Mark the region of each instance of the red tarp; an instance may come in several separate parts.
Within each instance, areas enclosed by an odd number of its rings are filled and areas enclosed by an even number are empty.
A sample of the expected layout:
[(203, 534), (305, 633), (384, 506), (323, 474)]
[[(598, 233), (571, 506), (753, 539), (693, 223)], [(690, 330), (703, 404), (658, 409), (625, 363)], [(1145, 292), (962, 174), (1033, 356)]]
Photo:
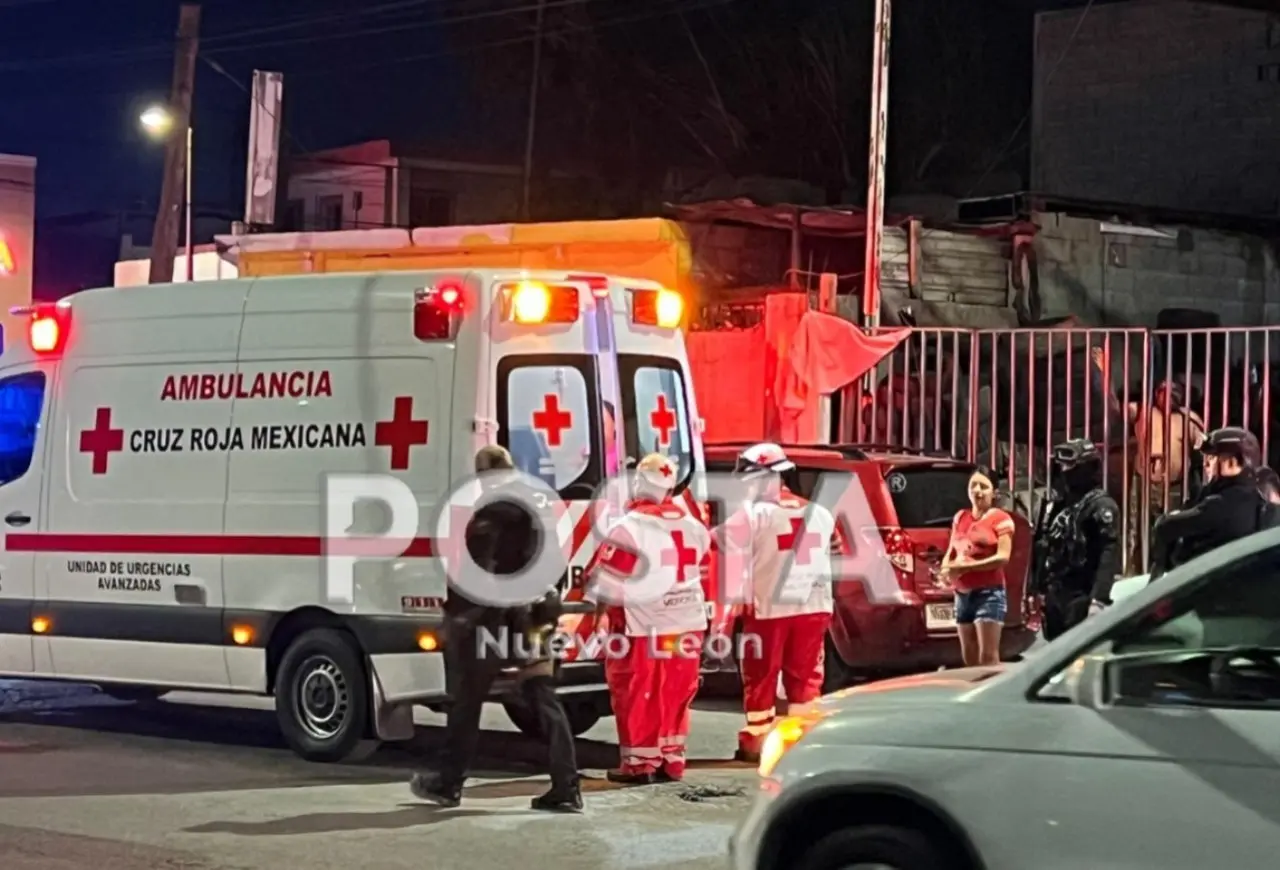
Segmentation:
[(871, 370), (911, 332), (909, 328), (876, 335), (868, 335), (848, 321), (833, 315), (811, 311), (804, 315), (792, 341), (788, 358), (789, 365), (782, 370), (776, 388), (783, 443), (813, 443), (827, 440), (821, 430), (819, 398), (836, 392)]
[(821, 442), (819, 398), (837, 391), (872, 369), (911, 332), (907, 328), (870, 337), (847, 320), (809, 310), (807, 296), (802, 293), (777, 293), (766, 297), (764, 324), (750, 329), (687, 333), (686, 341), (700, 414), (704, 420), (706, 441), (778, 440), (788, 444)]

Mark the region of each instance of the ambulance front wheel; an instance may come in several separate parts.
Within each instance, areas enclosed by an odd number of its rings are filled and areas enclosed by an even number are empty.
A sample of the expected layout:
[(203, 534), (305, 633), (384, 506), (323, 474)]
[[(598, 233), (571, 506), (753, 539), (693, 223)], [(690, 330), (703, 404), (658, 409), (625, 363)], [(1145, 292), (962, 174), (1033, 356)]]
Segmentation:
[(370, 729), (370, 683), (361, 652), (353, 639), (343, 632), (328, 628), (319, 628), (305, 632), (293, 641), (282, 658), (275, 680), (275, 704), (279, 725), (287, 743), (297, 754), (310, 761), (333, 762), (352, 760), (367, 753), (373, 743), (367, 739)]
[[(561, 698), (569, 723), (571, 732), (575, 737), (583, 735), (598, 723), (603, 716), (598, 705), (586, 700)], [(541, 738), (542, 732), (536, 712), (519, 701), (503, 701), (504, 709), (512, 723), (525, 735), (536, 738)]]

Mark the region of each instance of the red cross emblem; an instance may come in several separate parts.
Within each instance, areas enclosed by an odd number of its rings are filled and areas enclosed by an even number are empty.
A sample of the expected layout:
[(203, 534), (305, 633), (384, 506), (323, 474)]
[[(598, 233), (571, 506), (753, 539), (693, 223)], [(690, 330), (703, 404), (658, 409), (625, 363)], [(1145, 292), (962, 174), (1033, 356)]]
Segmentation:
[(654, 411), (650, 414), (649, 419), (652, 427), (658, 434), (659, 446), (669, 445), (671, 438), (671, 432), (675, 429), (677, 421), (676, 416), (667, 404), (667, 398), (665, 394), (659, 394), (657, 398), (657, 405)]
[(562, 442), (563, 431), (572, 428), (572, 415), (559, 407), (559, 397), (554, 394), (549, 394), (544, 397), (544, 406), (542, 410), (534, 412), (532, 419), (534, 428), (541, 430), (546, 433), (547, 446), (552, 447), (559, 447)]
[(377, 422), (375, 426), (375, 446), (390, 446), (390, 469), (395, 470), (406, 470), (409, 466), (410, 449), (414, 446), (428, 444), (429, 421), (413, 419), (413, 398), (408, 395), (395, 398), (392, 420)]
[(805, 523), (802, 518), (792, 518), (790, 522), (791, 530), (789, 534), (779, 535), (777, 541), (779, 549), (784, 552), (795, 552), (795, 564), (802, 565), (807, 565), (811, 563), (812, 551), (822, 547), (823, 543), (821, 536), (815, 533), (802, 533)]
[(677, 531), (671, 533), (673, 549), (665, 549), (662, 553), (662, 567), (676, 567), (677, 582), (684, 582), (687, 576), (686, 572), (688, 567), (696, 567), (698, 563), (697, 551), (691, 547), (686, 547), (683, 532)]
[(94, 428), (81, 431), (79, 450), (83, 452), (92, 454), (92, 473), (96, 475), (105, 474), (108, 469), (109, 455), (114, 452), (124, 451), (124, 430), (111, 427), (111, 408), (97, 408)]

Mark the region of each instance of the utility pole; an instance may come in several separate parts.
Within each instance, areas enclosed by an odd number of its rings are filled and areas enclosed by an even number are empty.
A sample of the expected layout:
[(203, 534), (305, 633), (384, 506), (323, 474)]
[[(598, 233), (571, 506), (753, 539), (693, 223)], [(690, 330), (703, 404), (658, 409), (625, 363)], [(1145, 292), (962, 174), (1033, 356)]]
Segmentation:
[[(190, 167), (191, 117), (201, 9), (199, 5), (183, 4), (180, 10), (169, 110), (173, 118), (173, 127), (166, 146), (163, 182), (152, 241), (150, 271), (150, 283), (172, 282), (178, 240), (183, 198), (186, 193), (188, 214), (187, 231), (190, 235)], [(188, 279), (192, 277), (193, 267), (188, 257)], [(189, 253), (194, 251), (188, 234)]]
[(531, 191), (533, 168), (533, 158), (539, 88), (546, 0), (539, 0), (536, 15), (534, 50), (528, 106), (528, 117), (523, 172), (523, 181), (521, 219), (527, 221), (531, 219)]
[(889, 73), (891, 14), (891, 0), (876, 0), (875, 14), (868, 178), (866, 209), (867, 232), (865, 253), (863, 307), (864, 325), (878, 328), (880, 317), (880, 274), (884, 213), (885, 171), (887, 144), (888, 81)]

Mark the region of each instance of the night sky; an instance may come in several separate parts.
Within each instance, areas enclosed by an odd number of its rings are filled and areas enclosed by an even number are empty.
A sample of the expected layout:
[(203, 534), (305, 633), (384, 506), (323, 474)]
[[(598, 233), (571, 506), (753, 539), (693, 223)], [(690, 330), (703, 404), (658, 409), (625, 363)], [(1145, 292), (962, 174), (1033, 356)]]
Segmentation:
[[(341, 0), (266, 3), (259, 0), (207, 0), (203, 4), (201, 53), (227, 71), (224, 77), (204, 60), (198, 66), (194, 117), (196, 201), (201, 210), (241, 210), (248, 118), (247, 87), (254, 68), (284, 70), (290, 132), (300, 145), (310, 148), (412, 132), (422, 116), (447, 125), (456, 113), (457, 76), (450, 73), (448, 60), (395, 62), (400, 57), (438, 52), (449, 36), (431, 25), (442, 14), (456, 14), (466, 0), (366, 3), (358, 13)], [(140, 201), (153, 207), (159, 193), (163, 149), (140, 132), (136, 117), (148, 103), (167, 99), (178, 4), (172, 0), (0, 0), (0, 27), (7, 34), (0, 72), (8, 107), (0, 115), (0, 151), (33, 154), (39, 158), (38, 213), (42, 217), (99, 209), (114, 210)], [(412, 87), (414, 81), (431, 83), (429, 87)]]
[[(548, 161), (587, 163), (620, 177), (705, 161), (726, 176), (803, 177), (842, 202), (865, 181), (866, 99), (869, 88), (871, 3), (867, 0), (551, 0), (539, 143)], [(449, 143), (454, 156), (460, 143), (519, 162), (535, 0), (275, 0), (204, 0), (195, 99), (195, 201), (198, 214), (236, 219), (242, 210), (248, 116), (247, 86), (256, 67), (285, 73), (286, 152), (312, 150), (376, 138)], [(168, 0), (0, 0), (0, 80), (7, 105), (0, 115), (0, 151), (38, 156), (38, 250), (61, 242), (50, 228), (129, 211), (142, 218), (155, 213), (164, 149), (141, 133), (136, 118), (145, 105), (167, 99), (179, 2)], [(1026, 147), (1003, 148), (1029, 106), (1032, 4), (1026, 0), (896, 0), (890, 124), (890, 191), (963, 193), (964, 180), (980, 176), (993, 157), (1016, 168)], [(839, 93), (830, 100), (809, 96), (803, 38), (838, 58)], [(739, 126), (732, 150), (709, 110), (705, 60)], [(827, 115), (835, 102), (841, 130), (833, 137)], [(617, 160), (626, 144), (634, 154), (628, 163)]]

